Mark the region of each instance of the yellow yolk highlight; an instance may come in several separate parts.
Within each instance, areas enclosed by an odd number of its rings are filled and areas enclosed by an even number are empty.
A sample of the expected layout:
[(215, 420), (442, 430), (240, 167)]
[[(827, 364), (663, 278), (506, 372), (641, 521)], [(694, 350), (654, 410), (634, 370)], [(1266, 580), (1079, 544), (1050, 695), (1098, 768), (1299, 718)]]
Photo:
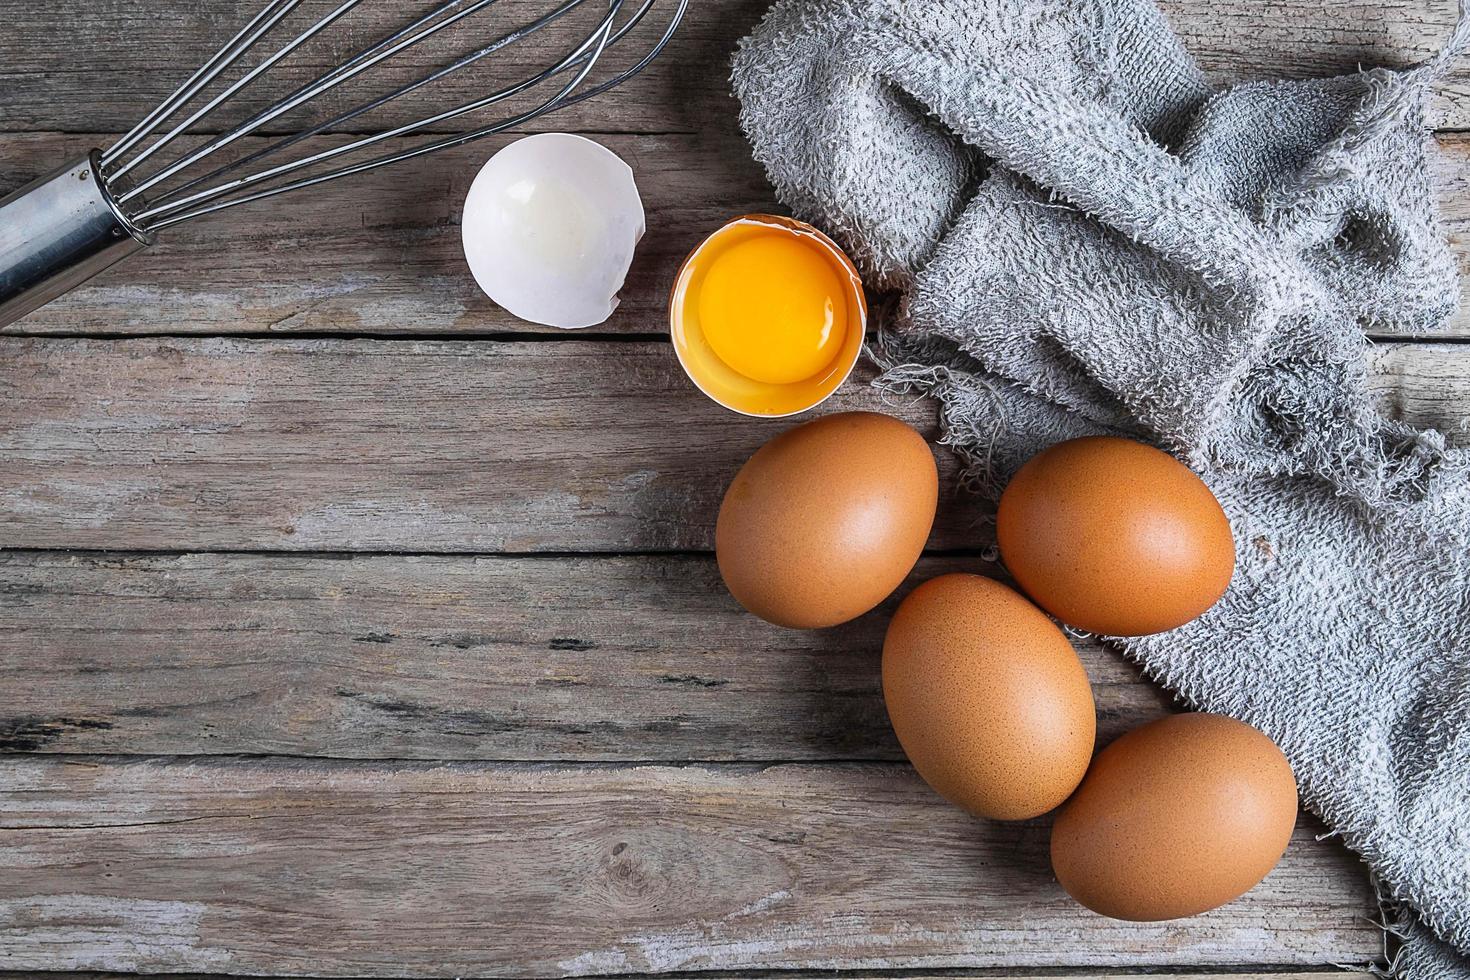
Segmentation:
[(861, 351), (866, 327), (866, 302), (856, 268), (832, 240), (810, 225), (788, 217), (754, 214), (732, 219), (703, 240), (682, 264), (670, 294), (670, 330), (675, 352), (686, 373), (700, 390), (727, 409), (758, 417), (783, 417), (807, 410), (830, 396), (850, 373)]
[(709, 256), (695, 303), (705, 339), (718, 357), (739, 375), (768, 384), (790, 384), (814, 377), (827, 367), (844, 345), (849, 315), (846, 295), (852, 287), (820, 247), (782, 228), (747, 237)]

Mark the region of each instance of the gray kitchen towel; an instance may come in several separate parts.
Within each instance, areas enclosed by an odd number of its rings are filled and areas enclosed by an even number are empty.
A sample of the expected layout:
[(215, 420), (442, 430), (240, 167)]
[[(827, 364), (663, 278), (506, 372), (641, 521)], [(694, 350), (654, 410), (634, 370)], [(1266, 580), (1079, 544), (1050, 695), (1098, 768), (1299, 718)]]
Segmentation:
[(1465, 15), (1441, 55), (1413, 69), (1213, 88), (1149, 0), (780, 0), (736, 54), (733, 79), (746, 132), (784, 202), (843, 241), (873, 286), (903, 294), (896, 326), (879, 348), (887, 388), (930, 393), (941, 402), (944, 439), (965, 460), (973, 488), (994, 498), (1017, 466), (1046, 444), (1103, 431), (1144, 438), (1175, 452), (1207, 477), (1232, 520), (1239, 557), (1228, 595), (1200, 620), (1167, 634), (1118, 642), (1149, 675), (1196, 707), (1230, 713), (1262, 728), (1289, 754), (1305, 800), (1376, 872), (1406, 941), (1393, 967), (1406, 980), (1470, 973), (1470, 819), (1470, 457), (1442, 437), (1382, 417), (1368, 389), (1366, 333), (1428, 332), (1457, 307), (1456, 269), (1440, 230), (1427, 171), (1426, 94), (1470, 33)]

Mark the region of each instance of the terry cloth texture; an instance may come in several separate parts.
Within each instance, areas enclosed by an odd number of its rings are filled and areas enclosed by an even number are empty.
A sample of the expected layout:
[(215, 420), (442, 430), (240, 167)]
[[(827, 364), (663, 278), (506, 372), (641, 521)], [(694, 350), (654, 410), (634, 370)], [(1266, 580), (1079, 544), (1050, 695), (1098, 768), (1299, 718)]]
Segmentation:
[(1365, 332), (1432, 331), (1456, 308), (1456, 269), (1440, 231), (1428, 176), (1424, 105), (1428, 89), (1467, 40), (1465, 16), (1440, 57), (1407, 71), (1374, 70), (1323, 80), (1262, 82), (1215, 90), (1148, 0), (781, 0), (740, 48), (732, 75), (747, 135), (785, 203), (844, 242), (874, 287), (903, 293), (897, 327), (880, 346), (884, 386), (938, 397), (947, 441), (968, 464), (973, 487), (994, 498), (1017, 466), (1046, 445), (1081, 434), (1118, 433), (1155, 442), (1204, 474), (1230, 516), (1238, 548), (1236, 577), (1226, 597), (1201, 619), (1171, 633), (1117, 643), (1155, 679), (1197, 707), (1236, 715), (1269, 733), (1292, 759), (1304, 798), (1373, 868), (1387, 893), (1417, 915), (1393, 927), (1409, 939), (1395, 967), (1408, 980), (1469, 974), (1470, 912), (1470, 457), (1441, 436), (1384, 418), (1369, 394)]

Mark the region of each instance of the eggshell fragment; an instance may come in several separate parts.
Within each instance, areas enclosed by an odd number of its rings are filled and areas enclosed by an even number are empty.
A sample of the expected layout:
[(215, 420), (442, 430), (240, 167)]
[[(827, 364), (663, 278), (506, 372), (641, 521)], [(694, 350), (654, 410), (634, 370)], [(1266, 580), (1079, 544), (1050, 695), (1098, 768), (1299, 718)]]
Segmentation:
[(519, 139), (494, 155), (477, 175), (466, 198), (461, 224), (465, 257), (478, 284), (490, 298), (520, 319), (562, 328), (586, 327), (604, 322), (615, 309), (637, 245), (645, 230), (645, 215), (631, 169), (614, 152), (583, 136), (548, 132)]
[(1235, 554), (1229, 522), (1215, 497), (1199, 477), (1168, 454), (1139, 442), (1115, 437), (1090, 437), (1060, 443), (1035, 456), (1018, 471), (1004, 491), (997, 511), (997, 539), (1007, 568), (1024, 591), (1041, 606), (1069, 625), (1106, 635), (1135, 636), (1170, 630), (1198, 617), (1223, 596), (1233, 574)]
[(934, 521), (938, 491), (937, 466), (926, 440), (905, 423), (882, 414), (855, 412), (827, 416), (795, 427), (771, 439), (746, 462), (726, 492), (716, 524), (716, 550), (719, 569), (730, 592), (747, 610), (774, 624), (795, 628), (819, 628), (844, 622), (871, 610), (900, 584), (919, 558)]
[(1056, 817), (1051, 840), (1052, 867), (1064, 889), (1082, 904), (1106, 916), (1133, 921), (1156, 921), (1198, 914), (1236, 899), (1263, 880), (1284, 853), (1295, 825), (1298, 803), (1292, 769), (1280, 749), (1265, 735), (1245, 723), (1220, 715), (1198, 713), (1169, 716), (1122, 735), (1098, 755), (1080, 788)]
[(914, 768), (942, 796), (976, 815), (1009, 820), (1032, 818), (1061, 804), (1082, 780), (1094, 749), (1095, 707), (1086, 672), (1066, 637), (1038, 608), (1013, 590), (987, 577), (954, 573), (928, 581), (911, 593), (897, 609), (884, 641), (882, 668), (884, 699), (895, 731)]

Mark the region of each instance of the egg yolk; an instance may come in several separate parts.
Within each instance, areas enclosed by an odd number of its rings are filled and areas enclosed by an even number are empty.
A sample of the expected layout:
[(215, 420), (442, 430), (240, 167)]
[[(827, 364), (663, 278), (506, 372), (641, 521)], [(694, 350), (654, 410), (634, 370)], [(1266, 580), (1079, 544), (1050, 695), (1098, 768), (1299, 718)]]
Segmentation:
[(716, 355), (736, 372), (752, 380), (770, 384), (790, 384), (814, 377), (830, 364), (843, 347), (848, 322), (847, 293), (849, 286), (823, 252), (789, 231), (775, 230), (740, 241), (711, 257), (698, 292), (698, 312), (704, 336)]

